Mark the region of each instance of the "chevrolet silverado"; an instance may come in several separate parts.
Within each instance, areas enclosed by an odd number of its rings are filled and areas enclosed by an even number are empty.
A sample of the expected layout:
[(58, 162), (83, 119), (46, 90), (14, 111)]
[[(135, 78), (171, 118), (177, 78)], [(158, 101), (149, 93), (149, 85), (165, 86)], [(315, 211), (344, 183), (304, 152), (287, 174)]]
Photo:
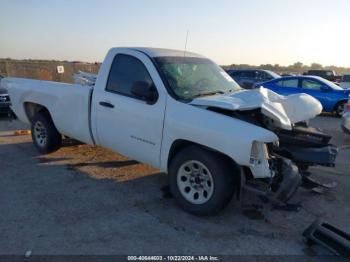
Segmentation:
[[(304, 134), (308, 140), (313, 131), (303, 131), (303, 123), (321, 113), (323, 107), (317, 100), (306, 94), (297, 94), (283, 97), (267, 89), (244, 90), (222, 69), (212, 61), (198, 54), (181, 51), (151, 48), (112, 48), (108, 53), (96, 77), (88, 76), (90, 84), (71, 84), (15, 78), (3, 78), (2, 83), (9, 92), (14, 112), (20, 120), (31, 124), (33, 142), (38, 151), (44, 154), (60, 149), (63, 135), (89, 144), (101, 146), (157, 168), (168, 174), (170, 189), (177, 202), (182, 208), (195, 215), (206, 215), (215, 214), (226, 206), (234, 195), (239, 196), (243, 189), (251, 189), (267, 196), (274, 201), (284, 203), (294, 194), (301, 182), (300, 170), (302, 166), (285, 145), (282, 149), (279, 144), (279, 136), (292, 138)], [(319, 134), (314, 132), (317, 139)]]

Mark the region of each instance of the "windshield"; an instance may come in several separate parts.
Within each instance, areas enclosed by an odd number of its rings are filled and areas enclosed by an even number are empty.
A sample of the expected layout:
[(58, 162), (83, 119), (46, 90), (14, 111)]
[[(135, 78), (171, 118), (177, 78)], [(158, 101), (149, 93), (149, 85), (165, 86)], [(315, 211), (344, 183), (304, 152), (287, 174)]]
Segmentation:
[(224, 93), (236, 91), (241, 89), (237, 83), (220, 67), (208, 59), (193, 57), (157, 57), (155, 59), (161, 72), (165, 77), (174, 93), (181, 99), (192, 99), (197, 97), (219, 93)]
[(274, 72), (269, 70), (266, 70), (266, 72), (268, 72), (274, 79), (281, 78), (281, 76)]

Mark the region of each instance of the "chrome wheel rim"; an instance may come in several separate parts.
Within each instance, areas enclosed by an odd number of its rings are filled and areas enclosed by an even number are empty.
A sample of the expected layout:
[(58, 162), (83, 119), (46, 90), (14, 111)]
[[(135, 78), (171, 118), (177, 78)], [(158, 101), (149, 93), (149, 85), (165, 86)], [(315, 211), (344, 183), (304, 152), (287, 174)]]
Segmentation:
[(34, 137), (36, 142), (40, 147), (44, 147), (46, 145), (47, 141), (47, 134), (46, 129), (42, 122), (38, 121), (34, 124), (33, 134), (34, 132)]
[(213, 178), (208, 168), (202, 163), (198, 161), (192, 160), (183, 164), (179, 169), (177, 175), (177, 184), (180, 192), (183, 197), (188, 201), (193, 204), (203, 204), (210, 200), (213, 194), (214, 190), (214, 183)]

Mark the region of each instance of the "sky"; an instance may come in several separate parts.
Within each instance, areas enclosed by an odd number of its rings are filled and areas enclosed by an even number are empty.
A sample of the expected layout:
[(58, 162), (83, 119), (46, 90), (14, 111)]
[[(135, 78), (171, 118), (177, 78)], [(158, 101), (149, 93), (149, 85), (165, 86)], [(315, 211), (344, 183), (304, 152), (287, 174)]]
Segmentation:
[(187, 50), (202, 54), (222, 65), (243, 63), (250, 64), (273, 64), (288, 65), (299, 61), (305, 64), (316, 62), (325, 65), (350, 66), (350, 0), (195, 0), (0, 0), (0, 57), (18, 59), (30, 58), (35, 59), (49, 59), (93, 62), (102, 60), (110, 47), (127, 46), (140, 46), (170, 48), (184, 50), (187, 30), (189, 32)]

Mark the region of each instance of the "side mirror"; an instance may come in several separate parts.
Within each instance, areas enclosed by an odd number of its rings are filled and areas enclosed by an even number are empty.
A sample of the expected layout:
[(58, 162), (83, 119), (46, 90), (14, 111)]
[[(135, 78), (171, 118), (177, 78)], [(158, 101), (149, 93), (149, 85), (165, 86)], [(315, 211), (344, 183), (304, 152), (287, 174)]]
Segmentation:
[(155, 101), (157, 98), (157, 94), (154, 86), (144, 81), (137, 81), (135, 82), (134, 82), (131, 89), (131, 93), (137, 97), (141, 99), (147, 101), (145, 102), (150, 103), (155, 102)]

